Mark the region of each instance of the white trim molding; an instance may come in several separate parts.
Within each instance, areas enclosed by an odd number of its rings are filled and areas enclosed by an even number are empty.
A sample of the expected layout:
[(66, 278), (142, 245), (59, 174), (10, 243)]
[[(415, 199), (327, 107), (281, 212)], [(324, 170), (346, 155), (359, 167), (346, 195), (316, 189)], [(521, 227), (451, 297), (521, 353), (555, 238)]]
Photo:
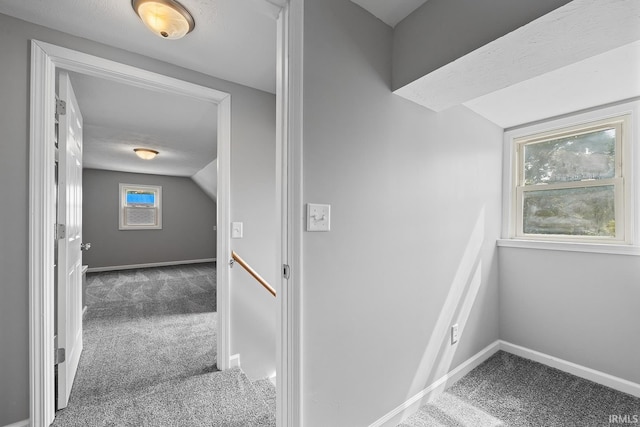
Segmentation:
[(527, 348), (500, 340), (500, 349), (504, 351), (545, 365), (579, 377), (605, 386), (640, 398), (640, 384), (635, 383), (597, 370), (580, 365)]
[(569, 242), (534, 241), (530, 240), (514, 239), (501, 239), (497, 240), (497, 247), (503, 247), (529, 249), (552, 250), (557, 251), (580, 252), (608, 254), (625, 255), (633, 255), (640, 256), (640, 246), (632, 245), (605, 244)]
[(241, 368), (240, 354), (234, 354), (229, 357), (229, 368)]
[[(181, 95), (217, 104), (218, 135), (217, 140), (219, 169), (218, 174), (218, 216), (217, 251), (224, 256), (229, 253), (231, 111), (231, 94), (131, 66), (36, 40), (31, 40), (30, 120), (29, 223), (29, 366), (30, 385), (29, 400), (30, 421), (33, 426), (49, 426), (54, 420), (54, 368), (53, 364), (54, 284), (53, 262), (55, 210), (54, 153), (54, 110), (56, 69), (62, 69), (155, 91)], [(218, 266), (217, 304), (218, 308), (218, 367), (225, 370), (229, 364), (229, 282), (228, 265), (224, 263), (226, 267)]]
[[(629, 255), (638, 255), (640, 247), (640, 188), (640, 148), (637, 142), (640, 131), (640, 102), (636, 99), (632, 99), (552, 118), (531, 124), (527, 124), (505, 130), (503, 144), (503, 169), (502, 238), (498, 242), (499, 246), (583, 252), (605, 253)], [(627, 220), (625, 238), (618, 242), (582, 242), (577, 240), (571, 241), (564, 239), (553, 240), (553, 238), (546, 239), (520, 238), (516, 237), (516, 198), (514, 194), (514, 187), (517, 183), (515, 166), (516, 154), (516, 139), (536, 134), (541, 134), (559, 129), (585, 126), (592, 122), (614, 119), (626, 115), (630, 117), (622, 135), (624, 139), (622, 150), (626, 167), (624, 189), (624, 203), (622, 209)]]
[(49, 426), (54, 420), (54, 363), (53, 359), (54, 315), (54, 226), (55, 222), (54, 177), (54, 144), (45, 142), (54, 141), (53, 115), (54, 117), (53, 100), (55, 96), (55, 66), (47, 53), (38, 43), (32, 42), (31, 49), (30, 152), (29, 261), (29, 355), (30, 399), (29, 403), (30, 419), (34, 426)]
[(277, 198), (279, 202), (279, 229), (281, 237), (277, 253), (277, 271), (281, 271), (284, 265), (289, 265), (289, 276), (280, 275), (277, 303), (277, 322), (278, 328), (276, 350), (277, 354), (276, 417), (278, 427), (295, 427), (303, 425), (302, 333), (302, 268), (302, 233), (303, 143), (303, 50), (304, 0), (291, 0), (282, 8), (277, 23), (277, 40), (276, 139), (277, 161), (276, 170), (280, 172), (277, 176)]
[(420, 406), (432, 401), (452, 385), (500, 350), (562, 371), (636, 397), (640, 397), (640, 384), (617, 377), (549, 355), (501, 340), (497, 340), (413, 396), (373, 423), (368, 427), (391, 427), (396, 425), (418, 410)]
[(25, 419), (27, 420), (24, 420), (17, 422), (4, 426), (5, 427), (28, 427), (30, 426), (29, 421), (29, 419)]
[(485, 361), (500, 350), (500, 341), (495, 341), (455, 368), (416, 394), (370, 425), (369, 427), (395, 426), (405, 418), (414, 413), (423, 405), (431, 401), (441, 394), (445, 390)]
[(216, 258), (208, 258), (204, 259), (200, 259), (188, 260), (177, 261), (159, 262), (151, 263), (135, 264), (114, 266), (100, 267), (88, 268), (87, 272), (91, 273), (95, 272), (99, 272), (114, 271), (147, 268), (160, 267), (182, 265), (216, 262)]
[(218, 326), (217, 349), (217, 368), (223, 370), (228, 369), (231, 349), (230, 338), (231, 333), (230, 318), (230, 266), (226, 258), (231, 255), (230, 241), (231, 193), (231, 96), (226, 96), (218, 102), (218, 136), (217, 157), (218, 161), (217, 192), (217, 222), (216, 247), (217, 257), (221, 258), (222, 262), (217, 264), (217, 298)]

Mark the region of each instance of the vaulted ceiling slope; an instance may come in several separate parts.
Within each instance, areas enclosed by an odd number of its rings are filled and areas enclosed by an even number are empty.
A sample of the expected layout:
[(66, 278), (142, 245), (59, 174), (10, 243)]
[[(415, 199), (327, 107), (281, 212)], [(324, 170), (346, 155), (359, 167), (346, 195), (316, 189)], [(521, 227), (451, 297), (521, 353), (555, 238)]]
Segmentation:
[[(191, 177), (213, 161), (217, 154), (217, 107), (214, 103), (176, 94), (164, 93), (77, 73), (69, 73), (84, 121), (84, 154), (83, 167), (128, 172)], [(151, 161), (143, 160), (134, 155), (133, 149), (139, 147), (157, 150), (160, 154)]]
[(396, 0), (392, 1), (386, 0), (351, 0), (393, 28), (406, 17), (427, 1), (428, 0)]

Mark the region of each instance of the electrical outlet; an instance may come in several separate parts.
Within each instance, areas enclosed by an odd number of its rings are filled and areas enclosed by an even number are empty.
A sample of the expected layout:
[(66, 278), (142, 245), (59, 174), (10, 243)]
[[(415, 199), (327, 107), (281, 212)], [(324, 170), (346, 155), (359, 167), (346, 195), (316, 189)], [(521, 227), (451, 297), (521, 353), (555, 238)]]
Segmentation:
[(452, 345), (458, 342), (459, 338), (459, 331), (458, 324), (454, 324), (451, 328), (451, 345)]

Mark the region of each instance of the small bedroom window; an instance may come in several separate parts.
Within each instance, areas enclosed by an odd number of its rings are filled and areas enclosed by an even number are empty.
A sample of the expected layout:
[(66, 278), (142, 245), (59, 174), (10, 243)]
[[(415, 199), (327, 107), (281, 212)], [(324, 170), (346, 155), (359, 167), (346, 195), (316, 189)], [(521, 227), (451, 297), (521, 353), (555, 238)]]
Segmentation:
[(625, 186), (628, 173), (627, 168), (628, 160), (624, 154), (626, 150), (625, 137), (628, 132), (628, 115), (516, 138), (513, 141), (516, 152), (514, 169), (516, 173), (513, 187), (515, 206), (515, 237), (542, 240), (605, 242), (625, 242), (629, 237), (628, 223), (626, 213), (629, 202)]
[(161, 196), (162, 190), (161, 186), (156, 186), (129, 184), (120, 183), (120, 195), (119, 229), (123, 230), (162, 229), (161, 200)]

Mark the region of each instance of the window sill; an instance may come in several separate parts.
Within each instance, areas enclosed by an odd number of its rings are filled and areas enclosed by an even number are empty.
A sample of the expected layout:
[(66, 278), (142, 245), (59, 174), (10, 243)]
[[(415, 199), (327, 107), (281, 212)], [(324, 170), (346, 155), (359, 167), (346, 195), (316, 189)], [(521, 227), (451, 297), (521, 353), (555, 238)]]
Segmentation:
[(536, 241), (531, 240), (509, 239), (497, 239), (497, 247), (503, 247), (548, 250), (595, 253), (623, 255), (627, 255), (640, 256), (640, 246), (616, 244), (607, 244), (572, 242)]

